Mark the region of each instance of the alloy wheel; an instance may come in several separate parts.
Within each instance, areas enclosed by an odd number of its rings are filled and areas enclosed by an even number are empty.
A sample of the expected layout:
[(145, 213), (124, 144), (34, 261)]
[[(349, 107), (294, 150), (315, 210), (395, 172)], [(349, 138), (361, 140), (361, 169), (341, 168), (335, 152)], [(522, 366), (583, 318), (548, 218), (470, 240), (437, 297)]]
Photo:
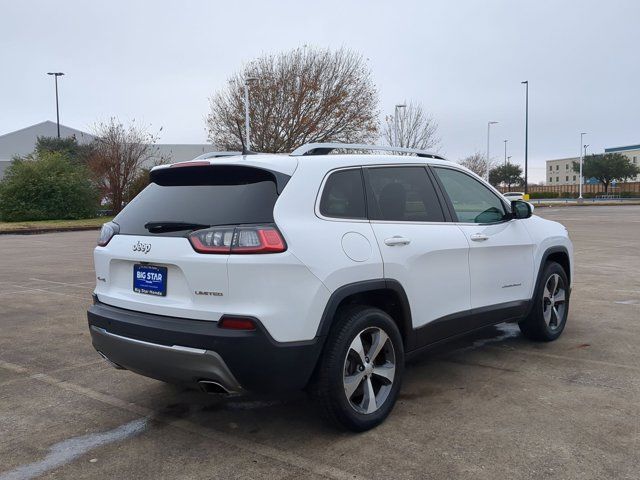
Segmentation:
[(551, 330), (557, 330), (561, 325), (565, 315), (566, 305), (566, 291), (563, 280), (559, 274), (553, 273), (547, 280), (544, 288), (542, 301), (543, 303), (543, 313), (544, 321)]
[(389, 337), (380, 327), (370, 327), (361, 331), (353, 340), (346, 355), (343, 372), (343, 383), (345, 394), (352, 408), (361, 414), (370, 414), (380, 409), (388, 397), (393, 386), (396, 370), (396, 359), (393, 344)]

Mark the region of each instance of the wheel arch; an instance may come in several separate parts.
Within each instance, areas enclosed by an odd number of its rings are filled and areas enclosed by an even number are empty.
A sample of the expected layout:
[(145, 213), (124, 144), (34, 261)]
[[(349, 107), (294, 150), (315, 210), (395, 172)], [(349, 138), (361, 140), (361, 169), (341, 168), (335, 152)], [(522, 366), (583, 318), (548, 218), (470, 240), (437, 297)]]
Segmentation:
[(546, 249), (542, 255), (538, 268), (537, 278), (535, 284), (537, 288), (545, 263), (549, 261), (553, 261), (560, 264), (565, 271), (570, 286), (571, 284), (571, 262), (568, 250), (565, 246), (558, 245)]
[(405, 290), (397, 280), (389, 279), (374, 279), (348, 284), (336, 289), (330, 297), (324, 310), (317, 332), (316, 337), (326, 337), (335, 323), (336, 315), (340, 308), (350, 305), (367, 305), (381, 309), (390, 315), (396, 323), (400, 331), (405, 348), (413, 330), (410, 306)]
[(571, 289), (571, 261), (568, 249), (564, 246), (560, 245), (556, 245), (546, 249), (542, 255), (539, 263), (531, 299), (525, 317), (529, 315), (533, 306), (537, 291), (540, 284), (545, 264), (549, 261), (553, 261), (559, 263), (565, 271), (569, 284), (569, 293)]

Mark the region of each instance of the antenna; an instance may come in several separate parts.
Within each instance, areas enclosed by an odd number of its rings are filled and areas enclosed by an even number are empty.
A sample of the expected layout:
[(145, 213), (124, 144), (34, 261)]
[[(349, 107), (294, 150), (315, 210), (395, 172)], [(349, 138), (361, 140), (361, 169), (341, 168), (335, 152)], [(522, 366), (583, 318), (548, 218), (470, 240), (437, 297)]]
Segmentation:
[(250, 151), (246, 149), (245, 141), (244, 140), (241, 127), (240, 125), (240, 121), (236, 119), (236, 124), (239, 136), (242, 146), (242, 150), (241, 154), (244, 155), (255, 154), (255, 152)]

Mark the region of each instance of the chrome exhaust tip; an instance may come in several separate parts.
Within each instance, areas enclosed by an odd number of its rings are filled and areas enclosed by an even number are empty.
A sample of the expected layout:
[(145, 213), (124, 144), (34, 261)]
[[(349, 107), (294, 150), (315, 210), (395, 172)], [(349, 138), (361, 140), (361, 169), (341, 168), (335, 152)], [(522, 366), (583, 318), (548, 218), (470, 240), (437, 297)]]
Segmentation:
[(121, 370), (126, 370), (126, 368), (122, 367), (122, 366), (110, 360), (105, 354), (100, 351), (97, 351), (98, 354), (110, 365), (116, 369)]
[(210, 380), (199, 380), (198, 384), (200, 388), (204, 393), (220, 395), (228, 395), (230, 394), (229, 390), (222, 385), (218, 382)]

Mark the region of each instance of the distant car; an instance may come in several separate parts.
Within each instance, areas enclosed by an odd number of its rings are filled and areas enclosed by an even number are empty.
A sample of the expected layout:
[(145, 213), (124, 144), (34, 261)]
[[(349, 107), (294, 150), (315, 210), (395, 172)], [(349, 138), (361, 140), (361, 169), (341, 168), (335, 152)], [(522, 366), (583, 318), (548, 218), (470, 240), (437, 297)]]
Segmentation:
[(421, 150), (401, 149), (416, 156), (349, 154), (328, 154), (333, 150), (397, 152), (398, 147), (333, 144), (308, 144), (289, 154), (230, 156), (153, 167), (149, 185), (102, 229), (94, 254), (97, 285), (88, 318), (94, 348), (117, 367), (173, 383), (197, 386), (209, 393), (267, 392), (307, 388), (317, 399), (329, 419), (355, 432), (370, 429), (385, 420), (397, 399), (403, 376), (405, 357), (413, 357), (430, 346), (481, 327), (507, 321), (518, 322), (525, 337), (549, 342), (559, 337), (565, 327), (569, 307), (573, 247), (564, 226), (532, 215), (533, 207), (524, 201), (509, 201), (485, 181), (460, 165)]
[(507, 193), (503, 193), (503, 195), (506, 199), (510, 201), (517, 200), (523, 200), (524, 198), (524, 193), (522, 192), (505, 192)]

